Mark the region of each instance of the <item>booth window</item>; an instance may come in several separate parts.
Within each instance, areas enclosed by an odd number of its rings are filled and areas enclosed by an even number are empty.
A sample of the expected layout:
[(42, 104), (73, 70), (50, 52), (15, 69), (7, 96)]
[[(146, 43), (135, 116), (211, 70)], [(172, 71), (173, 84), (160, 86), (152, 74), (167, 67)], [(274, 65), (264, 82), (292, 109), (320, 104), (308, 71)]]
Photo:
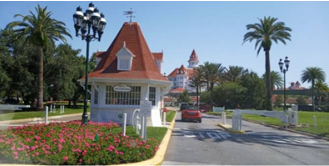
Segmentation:
[(131, 91), (129, 92), (122, 92), (114, 91), (112, 86), (106, 86), (106, 99), (105, 103), (109, 105), (140, 105), (141, 91), (141, 87), (139, 86), (129, 86), (131, 87)]
[(152, 103), (152, 105), (155, 105), (156, 91), (156, 87), (149, 87), (149, 101), (153, 102)]

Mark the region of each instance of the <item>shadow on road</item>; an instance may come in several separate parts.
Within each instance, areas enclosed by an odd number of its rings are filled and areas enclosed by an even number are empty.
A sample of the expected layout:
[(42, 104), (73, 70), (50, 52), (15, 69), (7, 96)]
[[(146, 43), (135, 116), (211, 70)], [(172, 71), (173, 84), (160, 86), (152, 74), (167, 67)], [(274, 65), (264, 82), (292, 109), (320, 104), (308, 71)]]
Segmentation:
[[(261, 144), (276, 147), (291, 146), (291, 148), (296, 147), (302, 147), (317, 148), (324, 149), (329, 148), (329, 144), (319, 139), (310, 138), (306, 136), (302, 136), (286, 135), (276, 133), (268, 132), (254, 132), (251, 130), (246, 131), (249, 134), (241, 134), (229, 133), (220, 129), (182, 129), (178, 130), (174, 130), (172, 133), (172, 136), (177, 137), (182, 137), (182, 139), (195, 139), (199, 141), (205, 141), (209, 142), (210, 141), (218, 143), (225, 141), (229, 141), (241, 144), (251, 145), (252, 144)], [(180, 120), (176, 120), (176, 122), (180, 122)]]

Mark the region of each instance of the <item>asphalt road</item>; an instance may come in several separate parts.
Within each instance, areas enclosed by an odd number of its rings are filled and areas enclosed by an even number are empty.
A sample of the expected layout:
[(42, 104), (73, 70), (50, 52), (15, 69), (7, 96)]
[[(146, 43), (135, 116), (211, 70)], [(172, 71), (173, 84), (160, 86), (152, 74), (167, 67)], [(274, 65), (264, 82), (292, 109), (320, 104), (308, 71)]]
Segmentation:
[[(176, 117), (176, 122), (163, 164), (164, 165), (207, 165), (211, 164), (220, 165), (303, 165), (316, 165), (318, 164), (325, 165), (329, 164), (329, 142), (321, 139), (315, 139), (311, 137), (289, 132), (260, 125), (249, 122), (243, 121), (242, 128), (247, 134), (232, 134), (215, 125), (222, 121), (217, 117), (204, 114), (202, 123), (192, 122), (180, 122), (181, 115), (179, 112)], [(227, 120), (229, 124), (232, 120)]]

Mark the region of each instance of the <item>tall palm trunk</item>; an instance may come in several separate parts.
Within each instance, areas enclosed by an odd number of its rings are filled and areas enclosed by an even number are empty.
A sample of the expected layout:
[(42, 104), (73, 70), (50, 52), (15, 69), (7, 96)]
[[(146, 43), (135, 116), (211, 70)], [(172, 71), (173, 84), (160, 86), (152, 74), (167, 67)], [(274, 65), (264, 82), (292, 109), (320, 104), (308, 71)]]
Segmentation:
[(211, 99), (211, 109), (213, 106), (213, 100), (214, 102), (213, 94), (213, 90), (214, 84), (212, 83), (210, 83), (210, 87)]
[(208, 93), (210, 90), (209, 85), (209, 81), (207, 81), (207, 89)]
[(315, 81), (316, 80), (312, 79), (312, 104), (313, 110), (315, 113), (315, 108), (314, 95), (314, 88), (315, 84), (314, 86), (315, 82)]
[(267, 102), (266, 109), (268, 110), (272, 110), (272, 98), (271, 83), (270, 70), (271, 72), (270, 67), (270, 56), (269, 49), (267, 50), (265, 50), (265, 56), (266, 64), (265, 62), (266, 72), (266, 87), (267, 91), (266, 89), (267, 95)]
[(197, 106), (199, 106), (199, 102), (198, 98), (199, 92), (199, 88), (200, 87), (196, 86), (196, 90), (197, 100)]
[(37, 106), (37, 110), (41, 111), (42, 109), (43, 111), (43, 48), (41, 46), (37, 46), (37, 55), (39, 58), (39, 66), (38, 87), (39, 88), (38, 95)]

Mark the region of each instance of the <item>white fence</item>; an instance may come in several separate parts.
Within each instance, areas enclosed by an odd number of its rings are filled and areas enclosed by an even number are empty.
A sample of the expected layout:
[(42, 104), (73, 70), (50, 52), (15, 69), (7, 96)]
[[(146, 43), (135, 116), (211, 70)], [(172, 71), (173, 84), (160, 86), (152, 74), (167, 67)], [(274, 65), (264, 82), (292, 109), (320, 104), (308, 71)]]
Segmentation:
[(223, 107), (213, 107), (212, 111), (213, 109), (213, 112), (224, 112), (225, 110), (225, 106)]
[(13, 111), (18, 110), (22, 110), (24, 108), (30, 108), (30, 105), (11, 105), (7, 104), (3, 105), (5, 104), (0, 104), (0, 110)]
[(261, 111), (243, 110), (234, 110), (232, 116), (232, 129), (235, 130), (241, 130), (242, 123), (242, 119), (241, 114), (250, 114), (259, 115), (276, 118), (278, 119), (287, 126), (290, 125), (298, 126), (298, 106), (296, 106), (286, 112), (289, 114), (287, 116), (285, 112), (273, 111)]

